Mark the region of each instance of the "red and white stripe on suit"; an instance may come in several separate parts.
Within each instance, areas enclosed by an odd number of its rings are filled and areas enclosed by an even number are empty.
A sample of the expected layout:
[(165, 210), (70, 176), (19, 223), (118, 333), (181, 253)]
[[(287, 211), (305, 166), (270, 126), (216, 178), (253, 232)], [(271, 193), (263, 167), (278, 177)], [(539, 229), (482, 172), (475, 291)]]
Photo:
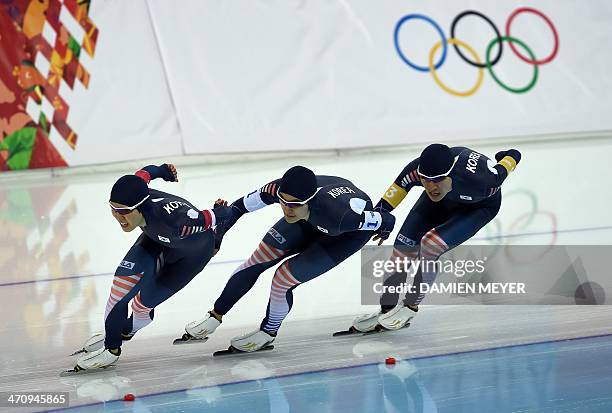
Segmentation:
[(287, 252), (273, 247), (263, 241), (261, 241), (257, 248), (250, 257), (237, 268), (232, 274), (233, 275), (236, 273), (254, 265), (273, 261), (285, 255)]
[(108, 315), (115, 305), (127, 295), (143, 277), (144, 273), (134, 274), (135, 275), (125, 276), (115, 275), (113, 281), (110, 294), (107, 302), (104, 319), (106, 319)]
[(268, 320), (263, 329), (267, 331), (277, 331), (290, 309), (289, 304), (286, 297), (288, 290), (299, 284), (301, 282), (294, 278), (288, 265), (288, 261), (286, 261), (278, 267), (273, 277), (270, 296)]
[(145, 327), (153, 321), (150, 315), (152, 308), (147, 307), (142, 303), (139, 292), (133, 299), (131, 304), (133, 319), (133, 326), (132, 330), (130, 334), (133, 335), (139, 330)]
[[(420, 247), (421, 255), (421, 268), (424, 269), (433, 268), (435, 271), (421, 271), (422, 278), (422, 282), (431, 286), (436, 278), (435, 266), (427, 265), (425, 261), (436, 260), (441, 255), (449, 249), (448, 245), (439, 235), (435, 228), (426, 233), (421, 239)], [(426, 293), (420, 293), (414, 305), (418, 305), (423, 299)]]

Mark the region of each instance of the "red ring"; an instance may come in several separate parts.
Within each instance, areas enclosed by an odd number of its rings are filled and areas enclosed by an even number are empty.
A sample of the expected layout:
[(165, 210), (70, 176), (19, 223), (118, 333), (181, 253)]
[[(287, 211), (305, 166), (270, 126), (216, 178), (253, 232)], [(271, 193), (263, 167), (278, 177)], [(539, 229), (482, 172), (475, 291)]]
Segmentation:
[(522, 55), (515, 47), (512, 41), (508, 42), (514, 53), (522, 60), (527, 63), (535, 65), (542, 65), (550, 62), (556, 57), (559, 47), (559, 38), (557, 30), (550, 19), (540, 11), (529, 7), (522, 7), (515, 10), (509, 17), (506, 24), (506, 36), (510, 37), (510, 27), (513, 20), (517, 15), (523, 12), (528, 12), (533, 13), (543, 18), (552, 30), (554, 37), (554, 50), (547, 58), (539, 60), (532, 60)]

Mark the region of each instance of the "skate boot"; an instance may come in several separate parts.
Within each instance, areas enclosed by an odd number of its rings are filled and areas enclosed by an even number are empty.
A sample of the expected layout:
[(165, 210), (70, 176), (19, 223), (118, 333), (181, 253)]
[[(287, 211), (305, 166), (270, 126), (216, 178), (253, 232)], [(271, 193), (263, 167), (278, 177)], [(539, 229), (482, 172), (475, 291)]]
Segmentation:
[(85, 342), (82, 349), (86, 353), (90, 353), (98, 350), (104, 347), (105, 334), (101, 332), (96, 333)]
[[(104, 347), (105, 334), (101, 332), (96, 333), (85, 342), (81, 350), (76, 351), (70, 355), (75, 355), (83, 353), (90, 353), (98, 350)], [(133, 335), (121, 333), (122, 341), (127, 341), (131, 339)]]
[(121, 353), (121, 349), (111, 350), (104, 348), (100, 348), (100, 349), (84, 355), (80, 357), (75, 368), (76, 371), (94, 369), (100, 369), (108, 367), (117, 361)]
[(214, 315), (212, 311), (209, 311), (203, 319), (191, 322), (186, 325), (185, 328), (186, 333), (192, 338), (199, 339), (204, 339), (215, 331), (220, 325), (222, 321)]
[(417, 315), (418, 307), (410, 307), (402, 304), (397, 306), (391, 310), (385, 313), (381, 313), (378, 317), (378, 323), (383, 327), (388, 330), (396, 330), (400, 329), (404, 327)]
[(271, 344), (275, 339), (275, 335), (269, 333), (259, 329), (250, 333), (237, 337), (233, 338), (231, 341), (231, 347), (237, 350), (244, 352), (252, 352), (260, 350)]
[(356, 330), (356, 331), (364, 333), (369, 332), (375, 330), (379, 323), (378, 319), (381, 314), (381, 310), (377, 311), (377, 312), (369, 314), (359, 316), (355, 318), (352, 325), (352, 329)]

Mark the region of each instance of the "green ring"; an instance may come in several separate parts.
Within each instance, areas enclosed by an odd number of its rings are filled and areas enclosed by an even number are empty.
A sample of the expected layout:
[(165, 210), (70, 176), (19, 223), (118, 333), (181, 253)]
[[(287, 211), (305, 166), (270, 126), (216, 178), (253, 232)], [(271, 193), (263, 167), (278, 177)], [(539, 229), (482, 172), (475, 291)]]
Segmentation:
[(496, 37), (490, 42), (487, 48), (485, 58), (487, 68), (496, 83), (507, 91), (514, 93), (525, 93), (532, 89), (536, 84), (538, 77), (538, 65), (534, 63), (534, 71), (533, 78), (527, 86), (520, 88), (513, 88), (506, 85), (496, 76), (493, 70), (490, 55), (493, 48), (497, 43), (505, 40), (506, 41), (515, 43), (521, 46), (530, 56), (533, 61), (537, 59), (532, 51), (525, 43), (518, 39), (510, 36)]

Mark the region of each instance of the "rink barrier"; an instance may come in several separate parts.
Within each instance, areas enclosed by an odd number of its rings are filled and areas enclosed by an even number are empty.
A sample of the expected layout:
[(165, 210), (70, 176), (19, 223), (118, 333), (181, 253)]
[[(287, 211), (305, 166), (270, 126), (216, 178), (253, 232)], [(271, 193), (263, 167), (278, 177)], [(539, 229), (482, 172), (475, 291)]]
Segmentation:
[[(144, 165), (151, 164), (172, 163), (178, 167), (203, 167), (236, 163), (243, 163), (265, 161), (287, 163), (288, 158), (296, 162), (309, 160), (313, 161), (353, 156), (362, 156), (380, 154), (397, 154), (401, 152), (416, 156), (430, 142), (424, 139), (423, 141), (409, 144), (337, 149), (267, 152), (246, 152), (222, 154), (183, 155), (149, 158), (118, 162), (111, 162), (77, 166), (16, 171), (6, 171), (0, 174), (0, 182), (9, 184), (15, 182), (20, 185), (25, 182), (39, 181), (43, 179), (70, 176), (80, 176), (112, 172), (123, 173), (139, 169)], [(496, 138), (468, 139), (462, 141), (460, 145), (496, 150), (501, 146), (517, 146), (521, 144), (541, 144), (579, 141), (585, 144), (593, 141), (612, 140), (612, 130), (607, 129), (598, 131), (578, 132), (516, 136), (508, 136)]]

